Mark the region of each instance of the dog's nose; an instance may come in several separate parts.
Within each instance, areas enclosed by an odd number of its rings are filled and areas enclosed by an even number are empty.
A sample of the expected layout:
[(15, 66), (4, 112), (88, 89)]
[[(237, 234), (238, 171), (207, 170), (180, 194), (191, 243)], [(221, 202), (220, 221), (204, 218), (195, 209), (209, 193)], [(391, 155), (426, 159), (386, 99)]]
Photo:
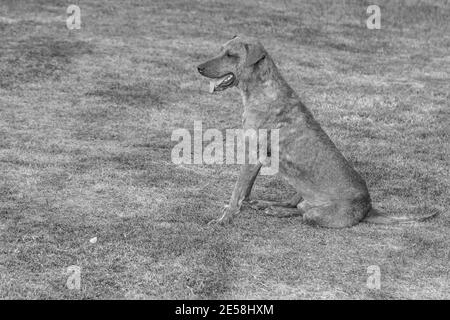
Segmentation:
[(198, 72), (201, 74), (203, 74), (205, 69), (206, 68), (202, 65), (199, 65), (197, 68)]

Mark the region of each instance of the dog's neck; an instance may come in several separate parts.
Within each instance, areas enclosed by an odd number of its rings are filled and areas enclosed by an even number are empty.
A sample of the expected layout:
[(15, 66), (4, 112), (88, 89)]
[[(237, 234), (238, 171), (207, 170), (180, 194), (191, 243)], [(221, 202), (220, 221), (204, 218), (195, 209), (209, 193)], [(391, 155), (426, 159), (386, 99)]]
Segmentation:
[(241, 81), (238, 86), (242, 95), (244, 107), (246, 106), (257, 105), (262, 101), (267, 102), (275, 101), (280, 97), (287, 94), (289, 87), (279, 72), (272, 59), (268, 55), (258, 63), (254, 68), (254, 72), (251, 73), (249, 77)]

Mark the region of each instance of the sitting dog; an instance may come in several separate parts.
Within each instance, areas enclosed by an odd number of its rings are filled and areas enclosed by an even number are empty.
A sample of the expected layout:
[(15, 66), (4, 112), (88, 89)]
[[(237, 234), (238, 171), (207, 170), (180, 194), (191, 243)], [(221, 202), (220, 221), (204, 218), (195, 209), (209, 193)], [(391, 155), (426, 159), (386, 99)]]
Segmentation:
[(228, 205), (224, 209), (221, 217), (211, 223), (222, 223), (229, 222), (235, 214), (239, 212), (245, 200), (258, 208), (280, 206), (297, 210), (305, 222), (324, 227), (339, 228), (352, 226), (362, 221), (385, 224), (426, 220), (435, 214), (413, 218), (401, 217), (396, 218), (387, 216), (373, 209), (370, 196), (365, 181), (355, 170), (337, 148), (296, 94), (281, 75), (275, 64), (260, 42), (252, 38), (236, 36), (223, 45), (219, 55), (198, 66), (199, 73), (211, 80), (210, 91), (215, 92), (237, 87), (241, 93), (244, 107), (243, 120), (243, 129), (279, 129), (279, 174), (293, 186), (297, 193), (290, 201), (282, 202), (262, 201), (250, 201), (249, 196), (254, 182), (262, 164), (244, 164)]

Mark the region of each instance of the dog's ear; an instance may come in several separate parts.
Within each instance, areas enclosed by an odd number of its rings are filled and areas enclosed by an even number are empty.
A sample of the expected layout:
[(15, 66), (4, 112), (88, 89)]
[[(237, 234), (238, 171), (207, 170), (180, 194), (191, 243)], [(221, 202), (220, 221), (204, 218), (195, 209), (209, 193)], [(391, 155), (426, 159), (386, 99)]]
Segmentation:
[(245, 64), (247, 66), (251, 66), (257, 63), (261, 60), (266, 57), (266, 52), (262, 45), (259, 43), (255, 44), (246, 44), (244, 45), (246, 49), (247, 52)]

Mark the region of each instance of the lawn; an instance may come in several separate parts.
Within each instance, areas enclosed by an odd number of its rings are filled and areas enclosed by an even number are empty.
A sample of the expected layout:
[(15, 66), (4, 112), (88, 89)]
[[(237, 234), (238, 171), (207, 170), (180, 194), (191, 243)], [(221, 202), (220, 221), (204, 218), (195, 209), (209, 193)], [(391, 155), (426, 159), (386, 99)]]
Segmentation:
[[(450, 298), (449, 130), (450, 126), (450, 2), (446, 1), (319, 1), (129, 0), (2, 0), (0, 4), (0, 299), (170, 299), (425, 299)], [(173, 165), (171, 159), (172, 131), (179, 128), (193, 129), (194, 120), (203, 121), (203, 128), (239, 128), (243, 106), (237, 89), (210, 96), (207, 81), (196, 72), (196, 65), (216, 53), (220, 45), (237, 33), (259, 37), (287, 79), (342, 152), (366, 180), (375, 206), (392, 215), (413, 215), (438, 211), (440, 215), (429, 222), (392, 226), (361, 225), (339, 231), (302, 225), (301, 217), (278, 218), (250, 209), (243, 210), (230, 227), (207, 227), (207, 222), (219, 215), (232, 190), (239, 170), (237, 165)], [(262, 176), (255, 181), (254, 197), (277, 199), (293, 194), (293, 190), (277, 177)], [(81, 8), (81, 30), (66, 29), (66, 8), (73, 3)], [(381, 30), (368, 30), (366, 7), (377, 3), (381, 9)], [(69, 289), (66, 285), (68, 266), (81, 267), (81, 289)], [(367, 287), (368, 266), (379, 266), (381, 273), (381, 289)]]

